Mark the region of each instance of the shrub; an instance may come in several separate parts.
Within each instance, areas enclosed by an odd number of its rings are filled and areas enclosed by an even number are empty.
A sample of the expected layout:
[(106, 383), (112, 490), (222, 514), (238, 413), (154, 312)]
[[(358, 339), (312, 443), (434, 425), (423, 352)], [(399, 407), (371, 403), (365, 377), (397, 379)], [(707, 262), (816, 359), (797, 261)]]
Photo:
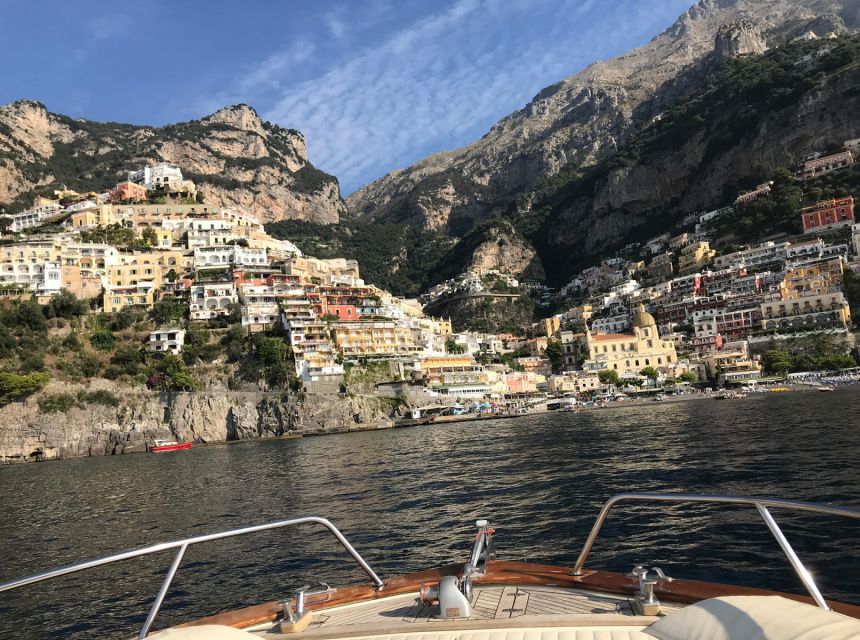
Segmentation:
[(110, 361), (113, 366), (122, 374), (133, 376), (139, 373), (144, 361), (144, 355), (139, 348), (132, 346), (118, 348)]
[(42, 413), (64, 413), (73, 408), (81, 407), (74, 395), (66, 393), (59, 393), (57, 394), (47, 394), (38, 399), (38, 405)]
[(88, 310), (87, 304), (79, 299), (72, 293), (66, 289), (62, 289), (50, 299), (48, 303), (43, 309), (45, 317), (49, 319), (58, 318), (70, 319), (82, 316), (86, 314)]
[(0, 405), (5, 404), (11, 401), (25, 397), (42, 388), (46, 385), (50, 378), (49, 374), (45, 372), (40, 372), (23, 375), (4, 372), (0, 372)]
[(120, 405), (120, 399), (114, 394), (106, 390), (96, 390), (94, 391), (82, 391), (78, 393), (78, 401), (83, 404), (96, 404), (115, 407)]
[(247, 337), (246, 330), (240, 325), (232, 325), (221, 339), (221, 344), (225, 349), (229, 362), (236, 362), (242, 359), (247, 351), (246, 347)]
[(168, 296), (163, 298), (156, 303), (150, 311), (150, 317), (159, 326), (171, 324), (177, 324), (182, 320), (187, 317), (188, 311), (188, 305), (180, 301), (173, 297)]
[(134, 307), (125, 307), (118, 312), (114, 314), (111, 324), (111, 329), (115, 331), (121, 331), (130, 328), (145, 317), (145, 313), (142, 309)]
[(75, 380), (90, 378), (97, 376), (101, 369), (101, 364), (98, 358), (94, 354), (86, 352), (80, 352), (74, 359), (61, 361), (57, 365), (60, 370), (66, 375)]
[(90, 336), (90, 342), (94, 349), (104, 351), (110, 351), (115, 347), (117, 340), (116, 336), (109, 330), (100, 330), (93, 332)]
[(63, 346), (67, 349), (71, 351), (76, 351), (81, 350), (82, 344), (76, 333), (70, 333), (63, 341)]

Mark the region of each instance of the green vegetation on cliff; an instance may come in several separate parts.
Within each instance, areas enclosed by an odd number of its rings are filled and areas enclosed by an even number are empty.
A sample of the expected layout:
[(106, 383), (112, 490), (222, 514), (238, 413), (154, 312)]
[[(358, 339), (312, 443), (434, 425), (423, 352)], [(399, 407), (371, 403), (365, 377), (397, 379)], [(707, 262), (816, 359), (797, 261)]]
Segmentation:
[[(534, 244), (544, 264), (559, 283), (575, 271), (617, 251), (620, 247), (672, 229), (689, 212), (679, 204), (694, 195), (713, 208), (731, 203), (739, 191), (748, 190), (771, 177), (774, 157), (782, 164), (790, 164), (785, 149), (769, 149), (766, 145), (799, 126), (790, 117), (802, 102), (824, 90), (850, 85), (839, 97), (848, 103), (860, 96), (855, 79), (860, 53), (860, 35), (829, 41), (796, 42), (771, 49), (766, 54), (742, 56), (728, 60), (697, 82), (691, 91), (626, 141), (616, 153), (592, 167), (567, 166), (536, 190), (532, 210), (524, 214), (511, 212), (511, 219)], [(794, 231), (797, 223), (791, 219), (789, 202), (797, 213), (800, 200), (783, 179), (777, 185), (787, 187), (773, 198), (747, 210), (744, 220), (738, 221), (737, 230), (745, 240), (756, 240), (774, 231)], [(661, 167), (665, 165), (673, 185), (672, 195), (659, 203), (648, 197), (642, 202), (611, 198), (605, 211), (592, 210), (595, 193), (612, 193), (627, 174), (644, 167)], [(628, 224), (613, 240), (590, 248), (585, 245), (589, 225), (610, 214), (627, 220)], [(740, 152), (760, 161), (761, 170), (747, 171), (742, 165), (734, 169), (732, 159)], [(841, 189), (832, 180), (807, 198), (835, 196)], [(715, 167), (728, 173), (716, 192), (707, 182)], [(704, 150), (689, 162), (679, 163), (684, 148), (691, 143)], [(767, 123), (768, 134), (761, 149), (751, 143)], [(797, 154), (814, 150), (798, 149)]]
[(362, 277), (367, 281), (398, 295), (415, 296), (438, 280), (436, 270), (444, 261), (447, 249), (454, 242), (436, 233), (416, 230), (404, 224), (367, 222), (354, 220), (344, 220), (336, 225), (323, 225), (304, 221), (290, 220), (267, 224), (266, 229), (273, 237), (287, 239), (294, 243), (305, 253), (321, 258), (347, 257), (358, 261)]
[[(150, 310), (130, 307), (113, 314), (90, 314), (87, 305), (65, 290), (41, 306), (34, 298), (0, 300), (0, 404), (24, 397), (44, 386), (52, 378), (70, 383), (102, 378), (164, 391), (192, 391), (202, 389), (214, 375), (231, 387), (249, 386), (253, 389), (285, 389), (297, 386), (292, 353), (282, 336), (257, 333), (250, 337), (242, 324), (210, 328), (188, 323), (188, 305), (167, 295)], [(150, 353), (146, 348), (149, 332), (160, 327), (186, 327), (185, 342), (181, 355)], [(70, 398), (57, 397), (45, 400), (47, 410), (63, 411), (87, 404), (108, 404), (104, 397), (87, 395)]]

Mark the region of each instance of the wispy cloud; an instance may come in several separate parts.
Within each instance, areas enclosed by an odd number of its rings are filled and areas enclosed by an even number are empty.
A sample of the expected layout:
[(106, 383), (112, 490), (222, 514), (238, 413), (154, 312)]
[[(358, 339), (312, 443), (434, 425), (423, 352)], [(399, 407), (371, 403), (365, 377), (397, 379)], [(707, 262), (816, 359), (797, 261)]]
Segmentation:
[[(379, 39), (344, 51), (338, 56), (326, 56), (331, 63), (298, 82), (291, 80), (290, 67), (314, 55), (314, 45), (298, 42), (262, 61), (238, 83), (239, 98), (272, 107), (262, 109), (267, 118), (284, 125), (301, 129), (306, 134), (313, 163), (340, 178), (346, 193), (394, 168), (404, 166), (431, 152), (464, 144), (481, 135), (499, 118), (528, 101), (540, 89), (580, 69), (596, 59), (626, 50), (632, 42), (643, 42), (666, 27), (686, 7), (688, 0), (617, 0), (613, 3), (576, 0), (457, 0), (435, 12), (388, 31)], [(348, 13), (334, 12), (324, 20), (333, 39), (346, 38), (355, 24)], [(391, 9), (382, 0), (374, 5), (381, 16)]]
[(306, 40), (299, 40), (286, 50), (270, 56), (240, 80), (239, 89), (243, 92), (253, 92), (265, 88), (278, 88), (289, 82), (291, 76), (295, 69), (312, 58), (316, 49), (314, 44)]
[(130, 16), (126, 14), (112, 14), (98, 16), (88, 21), (87, 26), (90, 36), (97, 40), (105, 40), (119, 38), (128, 34), (132, 24), (132, 20)]

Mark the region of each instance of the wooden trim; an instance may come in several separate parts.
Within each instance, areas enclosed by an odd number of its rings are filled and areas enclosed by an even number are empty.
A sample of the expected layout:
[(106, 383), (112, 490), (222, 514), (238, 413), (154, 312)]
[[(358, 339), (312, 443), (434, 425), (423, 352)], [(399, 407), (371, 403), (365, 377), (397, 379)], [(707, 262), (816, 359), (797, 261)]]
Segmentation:
[[(510, 561), (490, 561), (485, 576), (475, 579), (475, 584), (524, 585), (581, 588), (601, 592), (632, 596), (638, 586), (638, 580), (633, 576), (609, 572), (585, 570), (581, 576), (570, 576), (571, 568)], [(444, 575), (460, 575), (464, 564), (453, 564), (392, 578), (378, 590), (369, 585), (356, 585), (340, 588), (325, 602), (308, 602), (308, 610), (318, 610), (396, 595), (418, 592), (422, 584), (437, 584)], [(762, 589), (691, 580), (675, 579), (671, 581), (659, 580), (654, 591), (657, 598), (668, 602), (691, 603), (710, 598), (731, 595), (775, 595), (814, 605), (812, 598)], [(214, 624), (242, 628), (275, 620), (281, 616), (281, 604), (273, 601), (199, 619), (178, 626), (191, 626)], [(835, 602), (828, 602), (834, 611), (860, 619), (860, 606)]]
[(611, 614), (587, 614), (579, 615), (574, 618), (570, 615), (525, 615), (514, 618), (441, 620), (432, 622), (410, 623), (406, 629), (403, 624), (335, 626), (302, 632), (301, 637), (310, 640), (331, 640), (359, 636), (374, 636), (410, 633), (411, 634), (474, 630), (484, 630), (574, 627), (645, 627), (657, 621), (658, 616), (636, 616)]

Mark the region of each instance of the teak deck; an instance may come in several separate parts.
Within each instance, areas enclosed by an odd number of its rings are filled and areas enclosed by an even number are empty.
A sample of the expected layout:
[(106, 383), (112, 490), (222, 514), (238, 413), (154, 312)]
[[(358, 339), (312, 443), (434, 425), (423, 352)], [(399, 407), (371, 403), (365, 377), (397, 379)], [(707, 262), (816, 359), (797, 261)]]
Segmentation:
[[(595, 614), (608, 619), (631, 616), (629, 600), (638, 588), (638, 580), (633, 576), (607, 572), (585, 570), (581, 576), (570, 576), (570, 568), (509, 561), (489, 561), (485, 575), (475, 579), (474, 614), (470, 621), (509, 619), (521, 616), (546, 616)], [(370, 585), (358, 585), (339, 588), (327, 602), (310, 602), (306, 608), (316, 612), (316, 618), (305, 634), (315, 636), (329, 628), (361, 624), (371, 625), (382, 619), (389, 625), (395, 622), (444, 624), (429, 617), (429, 613), (415, 598), (422, 584), (436, 584), (444, 575), (459, 575), (464, 567), (461, 563), (391, 578), (379, 591)], [(709, 598), (730, 595), (777, 595), (814, 605), (811, 598), (761, 589), (689, 580), (658, 580), (654, 593), (667, 610)], [(180, 626), (216, 624), (243, 628), (278, 619), (282, 611), (278, 602), (269, 602), (200, 619)], [(829, 602), (833, 610), (860, 619), (860, 606)], [(323, 613), (321, 611), (380, 599), (379, 606), (349, 608)], [(393, 600), (398, 594), (406, 597)]]

